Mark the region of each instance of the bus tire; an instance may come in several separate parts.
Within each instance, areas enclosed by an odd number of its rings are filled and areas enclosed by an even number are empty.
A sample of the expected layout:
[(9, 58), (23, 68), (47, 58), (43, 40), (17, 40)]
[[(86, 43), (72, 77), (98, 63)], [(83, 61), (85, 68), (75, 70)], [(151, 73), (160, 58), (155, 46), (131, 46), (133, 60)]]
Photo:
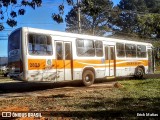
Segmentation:
[(83, 72), (82, 79), (83, 83), (85, 86), (89, 86), (93, 84), (95, 79), (95, 77), (94, 73), (90, 70), (86, 70)]
[(137, 67), (135, 73), (135, 77), (138, 79), (142, 79), (144, 75), (144, 71), (143, 68), (139, 67)]
[(5, 72), (4, 77), (7, 77), (7, 74)]

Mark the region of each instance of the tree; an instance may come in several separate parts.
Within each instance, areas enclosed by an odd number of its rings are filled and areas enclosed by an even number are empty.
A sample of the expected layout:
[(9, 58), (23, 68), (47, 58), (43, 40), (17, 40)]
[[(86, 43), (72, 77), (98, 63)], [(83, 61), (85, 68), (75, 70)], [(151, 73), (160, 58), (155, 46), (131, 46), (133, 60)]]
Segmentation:
[(147, 7), (144, 0), (121, 0), (119, 4), (118, 3), (118, 7), (121, 11), (118, 16), (115, 17), (117, 18), (113, 20), (115, 21), (112, 21), (113, 24), (120, 28), (119, 30), (118, 28), (119, 31), (132, 34), (135, 33), (136, 33), (137, 29), (137, 24), (138, 26), (137, 19), (137, 13), (142, 12), (143, 12), (143, 13), (147, 11)]
[[(108, 31), (109, 29), (108, 21), (110, 12), (113, 6), (113, 3), (109, 0), (82, 0), (80, 5), (81, 9), (81, 25), (82, 33), (87, 33), (97, 35), (102, 35)], [(73, 7), (66, 17), (65, 20), (67, 24), (67, 26), (66, 31), (75, 32), (77, 33), (78, 31), (78, 26), (77, 11), (77, 7), (79, 6), (74, 6), (76, 7)]]
[[(67, 28), (66, 26), (66, 31), (69, 31), (74, 33), (78, 33), (78, 22), (77, 11), (77, 7), (74, 7), (69, 11), (68, 16), (67, 14), (65, 20), (67, 24), (66, 23)], [(91, 30), (87, 28), (91, 28), (89, 25), (91, 24), (89, 20), (87, 19), (86, 18), (82, 13), (81, 16), (81, 24), (82, 32), (87, 31), (88, 34), (89, 32), (90, 34)]]
[(160, 0), (121, 0), (119, 4), (118, 3), (118, 7), (121, 11), (117, 17), (116, 16), (114, 20), (110, 21), (119, 28), (118, 31), (127, 33), (140, 35), (142, 37), (155, 37), (159, 38), (159, 22), (157, 21), (160, 21), (159, 15), (160, 11)]
[(146, 4), (147, 8), (149, 12), (150, 13), (160, 13), (160, 0), (144, 0)]
[(120, 31), (126, 33), (133, 33), (135, 31), (137, 24), (137, 19), (136, 21), (137, 15), (137, 14), (130, 12), (121, 11), (123, 12), (116, 11), (118, 12), (116, 13), (113, 12), (111, 15), (112, 16), (110, 20), (109, 21), (112, 25), (117, 26), (112, 28), (114, 31)]
[(146, 37), (159, 38), (160, 38), (160, 14), (145, 14), (147, 15), (139, 16), (138, 17), (137, 22), (138, 20), (138, 25), (139, 29), (138, 29), (139, 31), (138, 32), (142, 37), (142, 35)]
[(121, 0), (118, 5), (118, 7), (122, 10), (137, 11), (141, 12), (145, 12), (147, 9), (147, 7), (144, 0)]
[[(0, 17), (1, 21), (3, 21), (6, 13), (7, 15), (7, 19), (6, 23), (11, 27), (13, 27), (17, 25), (17, 21), (14, 19), (19, 15), (24, 15), (25, 13), (25, 9), (20, 7), (24, 7), (29, 6), (34, 9), (37, 7), (40, 7), (42, 3), (42, 0), (34, 0), (30, 1), (30, 2), (26, 0), (22, 0), (22, 1), (18, 3), (17, 0), (0, 0)], [(4, 28), (3, 24), (1, 22), (0, 24), (0, 30), (1, 32)]]
[[(0, 31), (4, 30), (4, 27), (3, 22), (5, 22), (11, 27), (15, 27), (17, 24), (16, 17), (18, 17), (20, 15), (24, 15), (26, 11), (25, 9), (27, 5), (28, 6), (34, 9), (36, 9), (36, 7), (41, 7), (42, 3), (42, 0), (0, 0)], [(64, 22), (63, 21), (62, 16), (63, 14), (64, 6), (65, 5), (61, 4), (57, 7), (59, 8), (59, 13), (57, 14), (52, 14), (52, 16), (53, 20), (57, 22), (58, 23)], [(69, 6), (70, 5), (74, 5), (73, 0), (66, 0)], [(6, 20), (5, 18), (6, 16)]]

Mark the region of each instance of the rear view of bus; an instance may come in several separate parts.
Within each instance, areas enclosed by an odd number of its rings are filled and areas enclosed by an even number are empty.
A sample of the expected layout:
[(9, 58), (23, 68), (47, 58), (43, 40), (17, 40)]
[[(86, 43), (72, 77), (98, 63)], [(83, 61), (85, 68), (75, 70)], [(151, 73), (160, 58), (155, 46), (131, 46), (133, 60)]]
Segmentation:
[(9, 76), (12, 77), (20, 77), (20, 73), (22, 73), (23, 69), (22, 61), (21, 50), (22, 49), (21, 46), (21, 29), (17, 29), (11, 33), (8, 39), (8, 60), (9, 72)]
[(30, 29), (26, 27), (22, 27), (22, 28), (17, 29), (11, 33), (8, 39), (8, 59), (9, 75), (10, 77), (14, 77), (17, 79), (27, 81), (39, 81), (46, 80), (51, 81), (47, 79), (52, 79), (55, 75), (55, 69), (53, 69), (52, 64), (53, 54), (51, 37), (47, 34), (47, 35), (44, 33), (39, 33), (39, 31)]

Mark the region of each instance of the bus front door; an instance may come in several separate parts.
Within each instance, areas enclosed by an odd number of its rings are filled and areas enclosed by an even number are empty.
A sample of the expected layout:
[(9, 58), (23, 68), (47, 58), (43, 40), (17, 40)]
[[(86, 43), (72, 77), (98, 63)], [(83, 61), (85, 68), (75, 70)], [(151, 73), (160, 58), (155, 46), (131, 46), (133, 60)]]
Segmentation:
[(106, 45), (105, 48), (105, 55), (106, 67), (106, 71), (105, 74), (106, 72), (105, 76), (115, 76), (116, 74), (115, 58), (115, 46)]
[(55, 49), (56, 53), (56, 67), (57, 77), (58, 75), (57, 80), (57, 81), (70, 80), (72, 80), (72, 63), (71, 65), (72, 61), (72, 57), (71, 46), (71, 42), (67, 42), (57, 41), (55, 42), (56, 48), (55, 46), (56, 51)]

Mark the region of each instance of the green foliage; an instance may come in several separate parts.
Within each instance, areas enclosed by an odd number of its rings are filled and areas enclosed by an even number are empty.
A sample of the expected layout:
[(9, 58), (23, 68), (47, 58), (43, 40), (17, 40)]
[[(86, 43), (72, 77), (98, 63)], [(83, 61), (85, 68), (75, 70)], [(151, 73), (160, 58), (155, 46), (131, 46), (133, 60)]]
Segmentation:
[[(6, 23), (11, 27), (15, 27), (17, 24), (17, 22), (15, 18), (19, 16), (17, 15), (24, 15), (25, 13), (25, 7), (28, 6), (34, 9), (37, 7), (40, 7), (42, 3), (42, 0), (29, 0), (31, 1), (25, 0), (18, 1), (16, 0), (0, 0), (0, 22), (2, 22), (6, 19), (3, 18), (7, 17), (7, 19)], [(0, 31), (4, 30), (5, 29), (2, 23), (0, 23)], [(11, 8), (10, 10), (8, 9)], [(18, 8), (20, 9), (17, 9)]]
[(112, 24), (117, 26), (118, 28), (119, 29), (114, 29), (125, 33), (133, 33), (135, 30), (137, 23), (137, 19), (136, 21), (137, 15), (137, 14), (130, 12), (123, 12), (119, 13), (117, 16), (113, 17), (112, 15), (112, 20), (111, 18), (109, 22), (113, 23)]
[(147, 9), (147, 7), (144, 1), (145, 0), (121, 0), (118, 6), (121, 10), (129, 10), (134, 11), (145, 12)]
[(147, 8), (150, 13), (160, 13), (160, 0), (144, 0), (146, 4)]
[(142, 16), (140, 15), (139, 14), (137, 19), (138, 23), (139, 29), (139, 34), (144, 36), (147, 37), (155, 37), (160, 38), (160, 14), (146, 14)]
[[(67, 14), (65, 19), (66, 23), (66, 31), (69, 31), (74, 33), (78, 33), (78, 22), (77, 11), (77, 7), (73, 7), (70, 11), (71, 12), (67, 12), (69, 13)], [(81, 26), (82, 32), (85, 31), (90, 30), (87, 28), (89, 28), (91, 23), (90, 22), (82, 13), (81, 15)]]
[[(14, 27), (17, 26), (17, 22), (16, 19), (18, 16), (23, 15), (25, 14), (26, 10), (25, 10), (27, 6), (33, 8), (31, 9), (36, 9), (36, 7), (41, 7), (42, 3), (42, 0), (0, 0), (0, 31), (4, 30), (5, 29), (3, 25), (4, 20), (7, 20), (5, 21), (10, 27)], [(64, 6), (65, 5), (61, 4), (57, 7), (59, 8), (59, 13), (57, 14), (52, 14), (52, 19), (58, 23), (62, 23), (63, 21), (62, 15), (63, 15)], [(73, 0), (66, 0), (66, 1), (68, 4), (69, 5), (74, 5)], [(5, 19), (6, 18), (8, 19)]]
[[(108, 31), (115, 31), (118, 33), (125, 33), (135, 35), (139, 35), (140, 37), (151, 38), (160, 38), (160, 0), (120, 0), (120, 3), (116, 6), (113, 7), (113, 2), (110, 0), (83, 0), (78, 4), (77, 5), (77, 1), (70, 0), (66, 0), (69, 6), (74, 6), (66, 16), (65, 20), (67, 24), (66, 31), (74, 32), (78, 32), (78, 22), (77, 15), (78, 7), (82, 8), (81, 9), (81, 23), (82, 33), (92, 34), (99, 35), (103, 35)], [(4, 21), (11, 27), (15, 27), (17, 24), (16, 18), (21, 15), (24, 15), (26, 11), (25, 9), (27, 5), (28, 6), (34, 9), (41, 6), (42, 4), (42, 0), (19, 0), (21, 1), (13, 0), (1, 0), (0, 5), (0, 31), (4, 30), (5, 29), (3, 25)], [(63, 17), (65, 5), (63, 0), (62, 4), (58, 5), (59, 13), (53, 13), (51, 17), (52, 17), (52, 19), (58, 23), (60, 23), (64, 22)]]
[(118, 6), (121, 11), (114, 21), (110, 21), (115, 25), (116, 25), (120, 28), (119, 31), (127, 33), (130, 33), (139, 35), (140, 37), (151, 38), (160, 38), (160, 17), (160, 0), (121, 0)]
[[(85, 33), (99, 35), (103, 35), (107, 31), (109, 30), (108, 21), (108, 20), (110, 16), (110, 12), (112, 8), (113, 4), (111, 1), (107, 0), (82, 0), (81, 5), (80, 3), (81, 11), (81, 23), (82, 33)], [(78, 28), (77, 9), (78, 6), (74, 6), (76, 7), (73, 7), (66, 17), (66, 21), (67, 25), (66, 31), (74, 32), (78, 32)]]
[[(111, 30), (115, 31), (119, 33), (127, 33), (138, 36), (142, 38), (160, 38), (160, 14), (159, 16), (160, 10), (160, 0), (121, 0), (118, 6), (113, 7), (113, 4), (107, 0), (94, 0), (96, 1), (90, 0), (82, 0), (81, 7), (81, 11), (82, 31), (86, 33), (94, 34), (98, 35), (102, 35), (107, 31)], [(67, 26), (66, 31), (77, 32), (78, 30), (77, 10), (77, 6), (70, 11), (66, 17)]]

